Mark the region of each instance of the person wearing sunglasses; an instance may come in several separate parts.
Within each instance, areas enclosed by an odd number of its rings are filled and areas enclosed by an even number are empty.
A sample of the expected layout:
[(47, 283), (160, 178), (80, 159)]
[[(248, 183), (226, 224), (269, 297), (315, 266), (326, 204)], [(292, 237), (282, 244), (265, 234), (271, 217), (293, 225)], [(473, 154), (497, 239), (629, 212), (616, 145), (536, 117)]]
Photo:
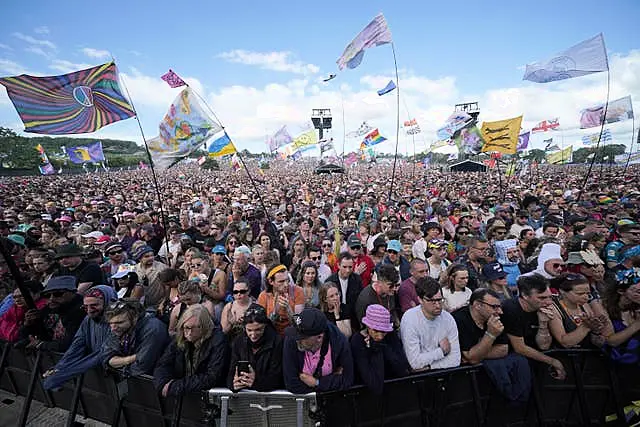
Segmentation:
[(621, 263), (621, 256), (624, 248), (640, 245), (640, 223), (623, 223), (622, 225), (618, 225), (616, 230), (619, 237), (618, 239), (607, 244), (604, 250), (606, 265), (608, 269), (613, 269)]
[(233, 300), (227, 303), (224, 307), (221, 316), (221, 324), (223, 332), (228, 336), (230, 342), (233, 342), (234, 338), (242, 333), (244, 325), (243, 324), (243, 318), (249, 306), (255, 302), (249, 293), (249, 286), (241, 277), (239, 280), (234, 283), (232, 293)]
[(129, 260), (126, 251), (120, 242), (110, 242), (105, 245), (103, 249), (103, 254), (108, 260), (101, 264), (100, 268), (105, 276), (106, 283), (110, 284), (114, 284), (112, 279), (113, 275), (117, 273), (122, 265), (132, 265), (135, 263)]
[(566, 264), (561, 255), (561, 246), (556, 243), (544, 243), (541, 248), (537, 258), (537, 267), (531, 272), (523, 274), (523, 276), (529, 276), (538, 275), (543, 277), (548, 280), (558, 277), (565, 271)]
[(25, 343), (27, 347), (60, 352), (66, 351), (86, 314), (83, 308), (83, 297), (77, 293), (75, 276), (58, 276), (50, 279), (40, 295), (48, 301), (46, 306), (40, 310), (30, 309), (25, 314), (25, 321), (20, 333), (21, 340)]
[(216, 327), (207, 308), (198, 303), (188, 308), (178, 323), (178, 333), (164, 351), (158, 361), (153, 372), (154, 384), (159, 393), (164, 397), (171, 396), (179, 396), (190, 393), (197, 393), (223, 384), (224, 378), (224, 368), (228, 360), (227, 343), (226, 339), (220, 328)]
[(411, 308), (403, 315), (400, 326), (400, 333), (402, 338), (404, 350), (412, 370), (419, 371), (457, 367), (461, 359), (457, 326), (451, 314), (443, 310), (443, 299), (440, 284), (434, 279), (430, 277), (417, 280), (416, 287), (416, 292), (420, 300), (420, 305)]
[(395, 239), (387, 241), (386, 250), (386, 254), (379, 265), (390, 264), (399, 272), (401, 282), (407, 279), (411, 276), (410, 269), (410, 263), (404, 255), (402, 255), (403, 249), (401, 242)]
[(83, 297), (83, 305), (86, 315), (74, 337), (71, 344), (57, 364), (43, 374), (45, 390), (50, 390), (58, 388), (68, 381), (92, 368), (99, 366), (101, 361), (100, 356), (103, 345), (110, 333), (109, 325), (104, 316), (105, 308), (118, 297), (110, 286), (99, 285), (88, 290)]
[(251, 304), (245, 312), (242, 321), (242, 333), (232, 342), (230, 367), (227, 378), (227, 386), (234, 392), (244, 389), (249, 389), (261, 392), (273, 391), (284, 387), (282, 368), (283, 338), (278, 334), (267, 316), (265, 309), (257, 304)]

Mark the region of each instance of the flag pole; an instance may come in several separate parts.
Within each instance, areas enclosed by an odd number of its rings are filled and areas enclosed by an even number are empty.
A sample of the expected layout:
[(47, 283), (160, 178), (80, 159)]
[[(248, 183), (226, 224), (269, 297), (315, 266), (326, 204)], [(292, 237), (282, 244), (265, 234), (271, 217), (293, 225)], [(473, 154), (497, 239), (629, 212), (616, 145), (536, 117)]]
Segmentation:
[(169, 256), (168, 233), (167, 220), (164, 211), (161, 194), (154, 167), (154, 163), (149, 148), (138, 114), (127, 86), (122, 78), (122, 82), (130, 102), (132, 108), (135, 114), (136, 121), (138, 124), (145, 147), (149, 162), (152, 174), (152, 178), (158, 199), (161, 219), (164, 231), (164, 237), (167, 254), (167, 258)]
[(399, 136), (400, 122), (400, 86), (399, 81), (397, 61), (394, 42), (391, 42), (391, 45), (394, 63), (396, 80), (396, 96), (397, 100), (396, 121), (396, 141), (392, 174), (391, 181), (388, 194), (388, 203), (391, 203), (394, 184), (398, 151)]
[[(632, 118), (632, 126), (631, 143), (629, 149), (629, 154), (627, 158), (622, 176), (624, 180), (630, 161), (631, 156), (633, 151), (634, 138), (635, 126), (635, 115), (633, 115)], [(640, 128), (638, 131), (638, 143), (640, 143)]]
[[(258, 187), (253, 178), (245, 162), (243, 157), (236, 147), (236, 154), (240, 160), (255, 191), (258, 196), (261, 205), (269, 222), (272, 221), (269, 213), (265, 205), (262, 197)], [(203, 97), (196, 91), (192, 89), (193, 93), (197, 96), (212, 114), (226, 135), (228, 136), (226, 129), (219, 118)], [(190, 87), (186, 82), (185, 83), (186, 87)], [(229, 137), (232, 142), (233, 145), (233, 140)]]
[(595, 161), (602, 137), (606, 120), (606, 116), (608, 111), (608, 107), (610, 92), (610, 72), (607, 58), (607, 90), (606, 101), (604, 109), (604, 113), (602, 117), (602, 121), (597, 144), (594, 151), (594, 155), (591, 161), (588, 169), (582, 184), (579, 191), (576, 202), (579, 202), (583, 193), (584, 189), (585, 189)]

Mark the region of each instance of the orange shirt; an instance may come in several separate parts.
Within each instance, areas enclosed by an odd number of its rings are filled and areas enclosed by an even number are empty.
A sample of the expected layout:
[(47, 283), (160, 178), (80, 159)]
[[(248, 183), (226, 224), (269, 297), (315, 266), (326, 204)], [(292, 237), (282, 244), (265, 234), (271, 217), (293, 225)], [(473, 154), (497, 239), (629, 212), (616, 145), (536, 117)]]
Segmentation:
[[(272, 292), (262, 291), (259, 296), (257, 302), (260, 305), (265, 308), (266, 312), (269, 317), (274, 313), (276, 301), (275, 295)], [(272, 322), (278, 334), (283, 335), (286, 327), (290, 325), (290, 320), (286, 309), (281, 307), (278, 312), (279, 318)], [(304, 293), (301, 287), (297, 286), (293, 286), (293, 298), (291, 298), (291, 293), (288, 295), (289, 305), (292, 313), (295, 312), (295, 305), (304, 305), (305, 301)]]

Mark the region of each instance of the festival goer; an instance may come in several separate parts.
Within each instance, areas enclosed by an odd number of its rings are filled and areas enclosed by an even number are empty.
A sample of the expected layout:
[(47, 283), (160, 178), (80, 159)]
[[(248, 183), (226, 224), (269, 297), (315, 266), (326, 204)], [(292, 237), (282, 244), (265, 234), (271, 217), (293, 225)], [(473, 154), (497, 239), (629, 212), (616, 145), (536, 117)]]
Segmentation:
[(339, 286), (340, 302), (345, 305), (347, 311), (351, 317), (355, 317), (355, 305), (363, 286), (361, 276), (353, 272), (354, 260), (353, 258), (347, 251), (340, 254), (338, 263), (339, 267), (338, 271), (330, 276), (326, 281), (337, 284)]
[(378, 266), (386, 264), (392, 265), (399, 272), (401, 280), (404, 281), (410, 277), (410, 262), (402, 254), (403, 248), (401, 242), (397, 240), (390, 240), (387, 244), (386, 251), (386, 255)]
[(455, 262), (466, 266), (469, 273), (468, 287), (472, 290), (474, 290), (479, 286), (479, 282), (483, 280), (482, 273), (483, 265), (488, 262), (490, 247), (488, 241), (482, 237), (475, 237), (469, 240), (466, 254), (459, 257), (455, 260)]
[(313, 308), (306, 308), (293, 319), (293, 325), (288, 328), (283, 347), (283, 371), (285, 387), (290, 392), (299, 394), (348, 389), (353, 383), (354, 372), (351, 350), (346, 337), (340, 332), (336, 326), (327, 321), (326, 317), (320, 310)]
[(452, 264), (440, 275), (440, 282), (442, 286), (443, 308), (450, 313), (458, 309), (467, 305), (472, 292), (467, 286), (469, 275), (466, 266), (459, 264)]
[(408, 310), (402, 318), (400, 328), (403, 345), (408, 361), (413, 371), (422, 371), (432, 369), (451, 368), (459, 365), (461, 359), (457, 327), (452, 315), (442, 309), (443, 301), (440, 285), (436, 280), (429, 276), (416, 282), (416, 292), (421, 300), (421, 304)]
[(119, 298), (132, 298), (137, 299), (143, 302), (144, 294), (144, 289), (141, 283), (139, 282), (137, 273), (135, 271), (135, 266), (131, 265), (121, 265), (119, 270), (111, 276), (113, 287), (117, 293)]
[(288, 272), (285, 266), (281, 264), (271, 267), (267, 275), (267, 282), (265, 291), (261, 292), (257, 300), (258, 304), (264, 307), (269, 318), (280, 335), (284, 334), (285, 328), (290, 325), (296, 313), (300, 313), (304, 307), (304, 296), (301, 288), (290, 282)]
[[(537, 258), (537, 265), (536, 269), (528, 273), (526, 273), (522, 276), (529, 276), (538, 275), (548, 280), (559, 276), (563, 271), (566, 264), (562, 257), (560, 244), (554, 243), (546, 243), (542, 245), (539, 255)], [(520, 283), (518, 279), (518, 288)]]
[(262, 288), (262, 276), (260, 271), (255, 266), (250, 263), (251, 250), (245, 246), (238, 246), (234, 252), (234, 258), (232, 266), (231, 274), (229, 274), (229, 282), (227, 286), (227, 294), (230, 294), (233, 288), (234, 279), (241, 277), (249, 286), (250, 296), (256, 299), (258, 298)]
[(320, 284), (324, 283), (328, 277), (333, 273), (330, 266), (322, 262), (322, 250), (316, 246), (313, 246), (309, 248), (308, 256), (309, 260), (314, 262), (316, 266), (317, 270), (317, 278)]
[(355, 331), (363, 329), (362, 320), (366, 313), (367, 307), (373, 304), (383, 305), (390, 314), (394, 328), (398, 329), (400, 322), (400, 316), (396, 307), (396, 293), (400, 285), (400, 278), (396, 269), (390, 264), (382, 264), (377, 270), (373, 277), (372, 283), (361, 291), (356, 302), (355, 309), (357, 323), (352, 321), (352, 327)]
[(215, 326), (208, 309), (199, 303), (188, 308), (178, 322), (176, 335), (158, 360), (153, 373), (155, 387), (163, 397), (172, 396), (179, 396), (190, 393), (203, 391), (222, 384), (225, 377), (225, 370), (228, 359), (228, 352), (226, 339), (220, 328)]
[(346, 305), (340, 302), (340, 296), (339, 285), (333, 282), (327, 281), (320, 288), (319, 293), (320, 309), (331, 323), (335, 324), (338, 328), (347, 338), (352, 335), (351, 320), (351, 314), (347, 309)]
[(254, 302), (253, 298), (249, 294), (248, 284), (241, 279), (236, 281), (232, 293), (234, 299), (225, 305), (221, 317), (221, 324), (223, 332), (228, 335), (228, 342), (233, 342), (236, 337), (241, 334), (244, 328), (244, 317), (247, 310)]
[(319, 300), (318, 295), (320, 284), (318, 277), (318, 271), (314, 261), (304, 261), (301, 265), (297, 278), (296, 285), (302, 289), (304, 296), (304, 301), (305, 307), (312, 307), (319, 308)]
[(440, 276), (452, 262), (445, 258), (447, 254), (447, 242), (439, 239), (433, 239), (428, 242), (428, 249), (431, 254), (427, 259), (427, 261), (429, 268), (429, 276), (434, 279), (438, 280)]
[(173, 310), (171, 311), (168, 329), (169, 334), (173, 336), (178, 332), (178, 326), (182, 317), (190, 307), (196, 304), (199, 304), (205, 307), (213, 318), (214, 314), (214, 308), (212, 302), (204, 298), (201, 290), (199, 281), (197, 279), (181, 282), (178, 287), (178, 296), (180, 303), (174, 306)]
[(77, 290), (81, 293), (93, 286), (99, 285), (104, 283), (104, 278), (99, 265), (89, 263), (83, 259), (84, 253), (78, 245), (74, 244), (68, 244), (57, 248), (56, 254), (60, 267), (55, 275), (60, 276), (74, 276), (77, 281)]
[(400, 307), (400, 315), (404, 314), (409, 309), (420, 304), (420, 299), (417, 295), (415, 288), (417, 281), (428, 276), (428, 265), (424, 259), (416, 258), (410, 262), (410, 277), (405, 280), (401, 283), (397, 294)]
[(485, 264), (482, 270), (483, 277), (486, 278), (485, 287), (491, 290), (497, 294), (499, 299), (503, 301), (513, 298), (513, 294), (507, 285), (507, 273), (503, 271), (502, 265), (497, 262), (494, 262)]
[(133, 248), (133, 257), (138, 263), (135, 271), (144, 290), (144, 305), (149, 308), (156, 309), (164, 297), (164, 287), (158, 278), (160, 273), (169, 267), (165, 264), (155, 260), (154, 251), (150, 246), (144, 244)]
[(354, 234), (349, 237), (347, 241), (348, 252), (353, 259), (353, 272), (359, 275), (361, 279), (363, 288), (369, 285), (371, 281), (372, 275), (375, 269), (375, 265), (370, 257), (364, 253), (364, 251), (361, 240)]
[[(16, 288), (12, 293), (13, 299), (13, 303), (0, 317), (0, 340), (8, 342), (14, 342), (18, 340), (20, 336), (20, 331), (24, 324), (25, 316), (27, 309), (26, 303), (20, 289)], [(29, 292), (37, 310), (40, 310), (47, 305), (48, 300), (40, 297), (43, 287), (41, 282), (34, 280), (24, 281), (24, 286)]]

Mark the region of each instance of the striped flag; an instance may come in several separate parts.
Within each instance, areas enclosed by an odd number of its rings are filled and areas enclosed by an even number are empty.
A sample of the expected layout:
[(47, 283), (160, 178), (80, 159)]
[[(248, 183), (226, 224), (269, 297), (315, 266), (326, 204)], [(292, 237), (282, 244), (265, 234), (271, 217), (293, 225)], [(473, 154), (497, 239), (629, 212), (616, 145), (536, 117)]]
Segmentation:
[(591, 134), (582, 137), (582, 143), (585, 145), (597, 144), (599, 139), (600, 141), (606, 143), (612, 141), (612, 137), (610, 129), (605, 129), (602, 133), (602, 137), (600, 139), (600, 133)]

